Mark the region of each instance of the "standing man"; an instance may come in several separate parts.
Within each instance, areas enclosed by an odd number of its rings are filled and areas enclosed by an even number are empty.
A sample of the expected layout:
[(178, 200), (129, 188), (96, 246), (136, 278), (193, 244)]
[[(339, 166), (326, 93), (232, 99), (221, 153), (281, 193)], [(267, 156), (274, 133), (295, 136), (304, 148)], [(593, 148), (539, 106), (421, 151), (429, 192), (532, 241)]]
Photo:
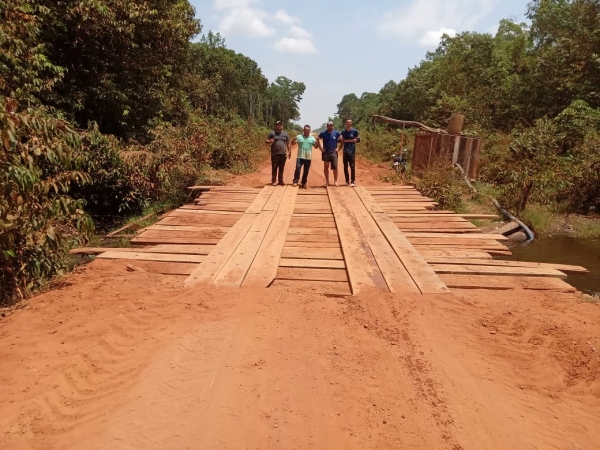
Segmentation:
[(275, 130), (270, 132), (265, 142), (271, 146), (272, 177), (271, 182), (273, 186), (279, 185), (284, 186), (283, 176), (284, 168), (287, 159), (291, 158), (291, 152), (290, 137), (283, 129), (283, 122), (277, 120)]
[[(345, 123), (347, 128), (341, 133), (341, 139), (344, 144), (343, 156), (344, 172), (346, 184), (354, 188), (355, 180), (355, 161), (356, 143), (360, 142), (359, 131), (352, 127), (353, 123), (351, 119), (347, 119)], [(348, 165), (350, 166), (351, 172), (351, 176), (349, 176)]]
[(323, 140), (322, 156), (322, 160), (324, 163), (324, 174), (326, 181), (326, 186), (330, 185), (329, 171), (330, 165), (333, 172), (334, 182), (334, 186), (338, 186), (338, 154), (341, 149), (341, 145), (338, 150), (338, 142), (340, 139), (341, 134), (333, 128), (334, 124), (330, 120), (327, 124), (326, 130), (320, 133), (319, 138)]
[(302, 181), (300, 187), (306, 189), (307, 179), (311, 164), (312, 158), (312, 147), (321, 149), (320, 141), (310, 134), (311, 128), (309, 125), (305, 125), (303, 129), (303, 134), (296, 137), (292, 140), (292, 145), (298, 143), (298, 149), (297, 160), (293, 183), (293, 187), (297, 186), (300, 178), (300, 172), (303, 166)]

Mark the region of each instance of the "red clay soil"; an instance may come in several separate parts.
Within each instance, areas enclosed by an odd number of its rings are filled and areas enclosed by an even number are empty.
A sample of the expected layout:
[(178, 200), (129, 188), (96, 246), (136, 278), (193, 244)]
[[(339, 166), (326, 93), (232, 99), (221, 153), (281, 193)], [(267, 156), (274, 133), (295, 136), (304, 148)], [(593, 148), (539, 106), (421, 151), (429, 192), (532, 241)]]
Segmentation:
[(26, 306), (0, 318), (0, 448), (5, 449), (356, 449), (600, 449), (600, 306), (584, 301), (578, 295), (528, 291), (454, 290), (452, 295), (423, 296), (365, 293), (356, 297), (323, 295), (319, 289), (282, 283), (265, 290), (206, 290), (182, 287), (184, 277), (127, 271), (126, 262), (98, 260), (61, 280), (61, 285), (26, 302)]

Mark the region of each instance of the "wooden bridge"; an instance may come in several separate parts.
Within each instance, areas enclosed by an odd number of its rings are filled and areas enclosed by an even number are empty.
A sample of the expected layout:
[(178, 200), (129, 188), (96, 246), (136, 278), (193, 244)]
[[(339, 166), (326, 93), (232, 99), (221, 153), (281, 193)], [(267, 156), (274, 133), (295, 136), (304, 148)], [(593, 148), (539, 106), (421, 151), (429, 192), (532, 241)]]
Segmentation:
[(263, 188), (221, 187), (206, 188), (193, 205), (187, 205), (169, 213), (157, 223), (144, 229), (131, 243), (146, 247), (134, 249), (102, 249), (99, 258), (136, 260), (138, 264), (153, 262), (150, 270), (167, 274), (188, 276), (184, 282), (187, 287), (237, 288), (247, 286), (265, 287), (281, 282), (310, 286), (326, 284), (328, 290), (341, 295), (376, 289), (398, 293), (445, 294), (453, 288), (509, 289), (518, 288), (561, 291), (575, 291), (564, 280), (567, 272), (585, 272), (581, 267), (510, 261), (493, 259), (493, 255), (511, 255), (509, 248), (502, 242), (508, 239), (499, 234), (485, 234), (468, 220), (483, 216), (434, 210), (436, 203), (410, 186), (388, 186), (374, 187), (337, 187), (301, 189), (290, 186), (268, 186)]

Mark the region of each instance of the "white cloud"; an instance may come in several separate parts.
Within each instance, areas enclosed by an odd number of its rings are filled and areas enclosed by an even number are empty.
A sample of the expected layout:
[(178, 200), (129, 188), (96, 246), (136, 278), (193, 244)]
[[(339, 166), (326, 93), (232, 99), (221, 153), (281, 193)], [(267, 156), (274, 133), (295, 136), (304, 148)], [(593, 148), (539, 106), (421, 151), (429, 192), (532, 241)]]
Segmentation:
[[(286, 25), (290, 25), (294, 23), (298, 22), (298, 19), (289, 15), (283, 10), (278, 10), (276, 13), (275, 18), (279, 21)], [(237, 0), (223, 0), (226, 1), (235, 1)], [(237, 1), (242, 1), (243, 0), (239, 0)]]
[(436, 46), (439, 42), (440, 32), (447, 30), (451, 31), (471, 29), (484, 17), (490, 13), (497, 0), (413, 0), (412, 4), (401, 9), (396, 9), (385, 14), (378, 29), (385, 35), (397, 36), (404, 39), (417, 39), (420, 44), (426, 46)]
[(446, 34), (452, 37), (456, 36), (456, 30), (447, 28), (442, 28), (435, 31), (428, 31), (422, 36), (420, 40), (420, 44), (426, 47), (437, 47), (439, 43), (442, 36)]
[(305, 39), (309, 39), (313, 36), (310, 33), (303, 28), (296, 26), (292, 26), (290, 29), (291, 34), (296, 38)]
[(284, 38), (279, 41), (275, 43), (275, 49), (281, 52), (299, 53), (308, 54), (315, 53), (319, 53), (313, 43), (309, 39), (301, 38)]
[[(264, 37), (272, 35), (276, 30), (266, 25), (263, 18), (267, 15), (263, 12), (246, 7), (235, 7), (229, 11), (227, 15), (220, 20), (219, 27), (219, 31), (224, 35), (239, 34), (254, 37)], [(231, 2), (235, 0), (228, 0)]]
[(214, 0), (214, 5), (215, 9), (219, 10), (226, 9), (243, 7), (247, 7), (251, 4), (256, 2), (258, 0)]

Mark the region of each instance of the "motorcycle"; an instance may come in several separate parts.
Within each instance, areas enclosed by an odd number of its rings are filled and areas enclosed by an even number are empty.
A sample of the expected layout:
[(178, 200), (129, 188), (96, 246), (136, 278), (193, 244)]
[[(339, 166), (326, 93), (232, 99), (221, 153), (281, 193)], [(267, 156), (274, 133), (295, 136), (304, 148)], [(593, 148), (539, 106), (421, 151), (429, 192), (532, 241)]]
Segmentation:
[(406, 169), (408, 150), (404, 149), (400, 155), (392, 154), (393, 168), (398, 174), (405, 173)]

